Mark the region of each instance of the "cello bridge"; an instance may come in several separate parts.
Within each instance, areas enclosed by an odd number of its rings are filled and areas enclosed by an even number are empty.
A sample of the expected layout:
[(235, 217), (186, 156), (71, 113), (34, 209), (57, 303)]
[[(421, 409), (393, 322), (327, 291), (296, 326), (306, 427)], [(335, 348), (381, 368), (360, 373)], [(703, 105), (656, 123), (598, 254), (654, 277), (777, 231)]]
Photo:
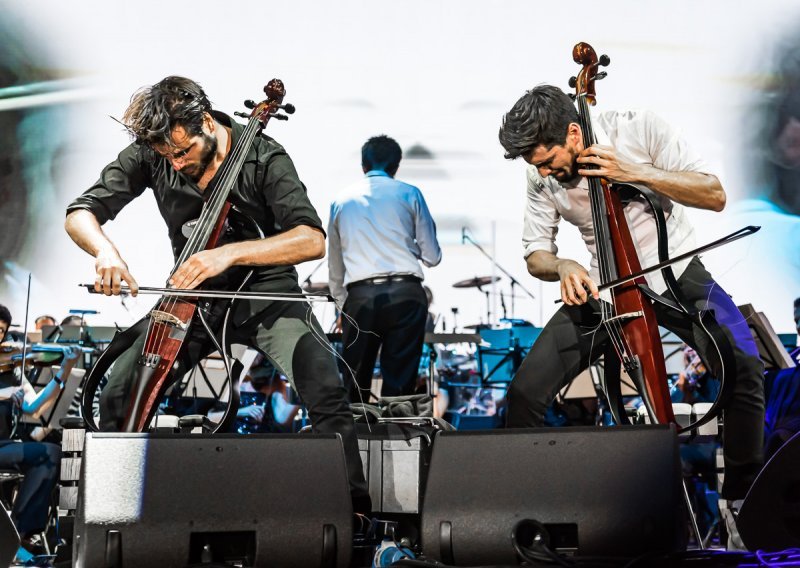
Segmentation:
[(607, 319), (603, 322), (607, 324), (615, 321), (619, 321), (636, 318), (644, 316), (644, 312), (640, 310), (641, 311), (627, 312), (629, 313), (619, 314), (614, 316)]
[(154, 310), (149, 313), (154, 323), (160, 323), (173, 326), (185, 331), (188, 329), (188, 324), (184, 322), (171, 313), (159, 310)]

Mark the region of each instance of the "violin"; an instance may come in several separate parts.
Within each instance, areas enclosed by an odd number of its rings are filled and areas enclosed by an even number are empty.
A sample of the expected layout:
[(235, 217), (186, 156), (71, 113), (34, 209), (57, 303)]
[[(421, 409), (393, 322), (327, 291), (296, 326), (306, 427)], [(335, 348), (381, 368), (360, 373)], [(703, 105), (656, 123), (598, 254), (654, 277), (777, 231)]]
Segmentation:
[[(146, 325), (146, 335), (143, 351), (135, 367), (134, 384), (122, 429), (126, 432), (144, 432), (151, 421), (166, 390), (173, 382), (173, 366), (185, 348), (185, 342), (193, 326), (201, 325), (223, 357), (231, 385), (231, 391), (226, 412), (214, 431), (228, 430), (235, 419), (239, 401), (238, 388), (232, 377), (238, 375), (236, 366), (229, 363), (227, 347), (220, 344), (211, 328), (210, 318), (218, 318), (226, 325), (233, 299), (229, 298), (211, 301), (198, 297), (164, 294), (144, 319), (124, 332), (118, 334), (96, 362), (85, 381), (82, 403), (83, 416), (90, 430), (97, 430), (91, 411), (95, 391), (102, 377), (117, 357), (133, 344)], [(273, 78), (264, 89), (267, 98), (258, 104), (246, 100), (245, 106), (252, 109), (248, 122), (240, 138), (230, 150), (215, 186), (204, 205), (200, 217), (193, 226), (191, 233), (168, 278), (191, 256), (201, 251), (219, 246), (234, 212), (228, 197), (236, 182), (250, 146), (271, 118), (285, 120), (288, 116), (277, 113), (281, 109), (290, 114), (294, 112), (294, 106), (281, 104), (286, 92), (282, 81)], [(252, 272), (247, 272), (242, 278), (238, 278), (242, 271), (221, 274), (228, 281), (227, 288), (239, 291), (245, 286)], [(212, 285), (210, 279), (203, 286)], [(236, 116), (248, 116), (237, 112)]]
[[(605, 357), (605, 382), (612, 413), (618, 424), (628, 423), (619, 386), (620, 369), (624, 369), (635, 384), (653, 423), (670, 423), (677, 425), (672, 407), (660, 335), (653, 305), (654, 301), (691, 321), (706, 338), (721, 362), (720, 392), (708, 415), (683, 429), (693, 429), (717, 416), (721, 407), (732, 393), (736, 367), (730, 342), (710, 312), (706, 310), (699, 310), (686, 300), (678, 285), (668, 255), (666, 220), (658, 198), (648, 189), (639, 185), (611, 183), (603, 178), (588, 176), (588, 181), (600, 276), (600, 288), (611, 282), (611, 301), (600, 298), (601, 322), (608, 332), (610, 348)], [(660, 270), (674, 301), (652, 291), (647, 285), (625, 214), (623, 196), (638, 195), (643, 197), (651, 208), (656, 221)], [(589, 110), (596, 102), (595, 82), (608, 74), (599, 68), (610, 65), (610, 58), (605, 55), (599, 57), (589, 44), (581, 42), (573, 47), (573, 60), (583, 68), (569, 83), (575, 90), (573, 98), (577, 106), (584, 148), (592, 146), (596, 141)]]
[[(50, 346), (34, 344), (30, 346), (29, 352), (25, 356), (26, 365), (32, 365), (42, 367), (58, 364), (62, 361), (64, 354), (62, 348), (51, 348)], [(22, 360), (23, 344), (20, 342), (5, 342), (0, 345), (0, 372), (8, 372), (22, 365)]]

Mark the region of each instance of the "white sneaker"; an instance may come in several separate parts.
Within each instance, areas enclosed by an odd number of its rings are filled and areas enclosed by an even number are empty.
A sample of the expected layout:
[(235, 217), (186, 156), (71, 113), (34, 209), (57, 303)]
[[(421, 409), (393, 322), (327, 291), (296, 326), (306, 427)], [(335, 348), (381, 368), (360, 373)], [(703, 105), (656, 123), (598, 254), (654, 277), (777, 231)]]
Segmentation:
[(737, 524), (738, 514), (744, 500), (736, 500), (732, 501), (721, 499), (719, 502), (719, 508), (720, 516), (725, 527), (728, 536), (726, 546), (727, 551), (746, 551), (747, 549), (742, 540), (738, 530)]

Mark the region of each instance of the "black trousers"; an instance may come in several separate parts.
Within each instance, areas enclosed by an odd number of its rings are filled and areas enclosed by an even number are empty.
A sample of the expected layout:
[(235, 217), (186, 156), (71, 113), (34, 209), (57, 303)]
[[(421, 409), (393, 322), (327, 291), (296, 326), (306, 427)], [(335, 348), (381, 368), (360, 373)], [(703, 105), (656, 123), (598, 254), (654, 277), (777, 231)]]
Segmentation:
[(24, 474), (11, 514), (18, 531), (23, 538), (44, 530), (47, 524), (49, 508), (53, 497), (53, 490), (58, 479), (61, 453), (58, 446), (50, 443), (30, 442), (5, 442), (0, 447), (0, 469), (13, 469)]
[[(373, 285), (369, 284), (350, 287), (343, 311), (355, 321), (355, 325), (346, 318), (342, 318), (343, 358), (349, 368), (344, 370), (353, 402), (367, 402), (377, 354), (380, 347), (380, 367), (383, 380), (381, 396), (398, 396), (411, 394), (415, 391), (427, 317), (427, 297), (420, 283), (413, 281), (396, 281)], [(361, 398), (357, 390), (361, 388)]]
[[(699, 308), (713, 310), (717, 320), (732, 343), (737, 366), (736, 387), (724, 411), (724, 432), (723, 449), (725, 461), (725, 472), (722, 496), (727, 499), (742, 499), (763, 465), (764, 407), (763, 364), (747, 323), (732, 300), (705, 269), (699, 259), (694, 258), (678, 281), (687, 299)], [(529, 427), (541, 425), (547, 407), (561, 389), (605, 352), (608, 336), (604, 327), (599, 327), (598, 303), (593, 300), (581, 306), (563, 306), (546, 325), (520, 367), (509, 388), (508, 427)], [(673, 332), (684, 341), (695, 346), (699, 355), (708, 363), (713, 373), (719, 375), (720, 362), (700, 331), (671, 311), (655, 303), (656, 316), (660, 325)]]
[[(234, 323), (229, 331), (230, 342), (248, 345), (265, 355), (279, 371), (287, 377), (307, 408), (314, 433), (340, 433), (343, 442), (351, 492), (355, 509), (359, 512), (370, 512), (371, 506), (358, 448), (358, 442), (345, 388), (339, 375), (332, 351), (322, 330), (307, 304), (295, 302), (243, 302), (238, 302), (237, 315), (231, 319)], [(100, 399), (100, 428), (105, 431), (118, 431), (122, 427), (134, 376), (134, 367), (142, 351), (145, 338), (144, 334), (115, 363)], [(201, 326), (194, 325), (174, 376), (180, 377), (212, 350), (212, 344), (204, 334)]]

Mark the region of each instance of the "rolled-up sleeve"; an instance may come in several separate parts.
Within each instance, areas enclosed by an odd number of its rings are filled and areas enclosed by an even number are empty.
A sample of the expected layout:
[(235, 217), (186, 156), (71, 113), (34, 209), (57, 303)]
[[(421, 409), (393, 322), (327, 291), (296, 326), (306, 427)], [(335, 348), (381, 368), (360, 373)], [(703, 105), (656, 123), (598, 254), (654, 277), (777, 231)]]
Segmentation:
[(261, 185), (267, 204), (271, 207), (280, 231), (285, 231), (301, 225), (313, 227), (325, 233), (321, 220), (316, 210), (309, 200), (306, 188), (300, 180), (292, 160), (278, 144), (272, 141), (275, 149), (269, 153), (266, 163), (265, 174)]
[(420, 250), (419, 258), (425, 266), (430, 267), (436, 266), (441, 262), (442, 254), (436, 233), (436, 226), (422, 194), (416, 187), (414, 204), (415, 218), (415, 238)]
[(149, 170), (146, 159), (143, 154), (144, 148), (136, 144), (131, 144), (120, 153), (117, 159), (106, 166), (102, 171), (98, 180), (88, 189), (67, 207), (67, 214), (79, 209), (90, 210), (101, 224), (113, 219), (131, 201), (143, 193), (149, 182)]
[(555, 205), (548, 194), (550, 190), (542, 179), (535, 174), (535, 169), (529, 168), (527, 172), (527, 191), (523, 230), (523, 240), (524, 258), (526, 258), (535, 251), (542, 250), (556, 254), (558, 249), (555, 243), (560, 217)]

